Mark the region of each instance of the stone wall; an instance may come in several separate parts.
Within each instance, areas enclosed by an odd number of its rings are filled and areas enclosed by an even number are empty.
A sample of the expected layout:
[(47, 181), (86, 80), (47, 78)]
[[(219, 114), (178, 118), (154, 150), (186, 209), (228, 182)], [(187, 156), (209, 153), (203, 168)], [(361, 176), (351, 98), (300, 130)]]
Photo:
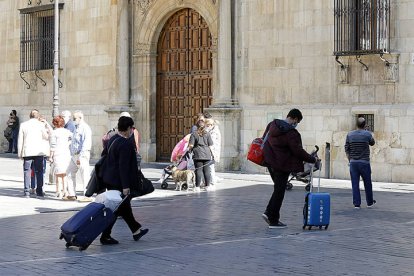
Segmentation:
[(324, 159), (326, 142), (330, 143), (331, 147), (330, 177), (349, 179), (349, 171), (344, 150), (344, 145), (347, 132), (353, 129), (356, 114), (374, 114), (376, 144), (372, 149), (372, 159), (373, 179), (378, 181), (413, 182), (414, 177), (414, 145), (411, 141), (414, 136), (413, 98), (414, 46), (414, 34), (411, 30), (414, 14), (405, 12), (414, 7), (414, 1), (400, 1), (392, 3), (391, 44), (391, 54), (383, 56), (390, 63), (387, 67), (378, 55), (361, 57), (362, 61), (369, 67), (367, 71), (353, 56), (339, 60), (346, 65), (346, 70), (341, 70), (333, 55), (333, 1), (262, 1), (244, 0), (238, 6), (238, 26), (240, 33), (237, 43), (238, 59), (238, 85), (240, 105), (243, 109), (241, 134), (243, 171), (266, 171), (254, 165), (245, 159), (247, 148), (254, 137), (261, 136), (268, 122), (274, 118), (284, 118), (289, 110), (294, 107), (301, 109), (304, 115), (304, 119), (297, 129), (301, 132), (305, 148), (310, 152), (315, 144), (321, 147), (320, 157)]
[[(117, 1), (107, 1), (95, 0), (91, 1), (77, 0), (63, 0), (64, 6), (60, 13), (60, 68), (59, 79), (64, 86), (59, 89), (60, 111), (67, 109), (72, 111), (79, 110), (84, 111), (86, 122), (91, 126), (94, 136), (93, 156), (97, 157), (101, 153), (100, 139), (109, 127), (107, 114), (105, 108), (115, 102), (118, 97), (118, 83), (116, 77), (116, 57), (117, 19)], [(0, 32), (2, 39), (0, 46), (0, 83), (2, 88), (0, 92), (0, 122), (5, 122), (11, 109), (16, 109), (22, 122), (26, 120), (31, 109), (36, 108), (50, 121), (52, 116), (53, 82), (52, 70), (41, 70), (38, 74), (46, 83), (45, 87), (32, 71), (25, 73), (24, 77), (30, 85), (30, 90), (19, 76), (20, 52), (20, 16), (19, 9), (39, 6), (36, 1), (21, 1), (0, 0)], [(4, 149), (7, 143), (2, 136), (1, 143)], [(51, 4), (49, 1), (43, 1), (41, 5)]]
[[(193, 8), (206, 19), (213, 37), (213, 100), (217, 105), (210, 109), (223, 120), (222, 135), (230, 138), (224, 141), (226, 165), (220, 164), (219, 168), (237, 168), (249, 172), (266, 171), (245, 160), (247, 148), (253, 138), (261, 135), (268, 122), (275, 118), (283, 118), (291, 108), (296, 107), (302, 110), (305, 118), (298, 128), (301, 133), (306, 150), (311, 151), (317, 143), (321, 148), (320, 155), (324, 160), (326, 141), (331, 145), (330, 177), (349, 179), (347, 162), (343, 147), (347, 132), (353, 128), (355, 116), (361, 113), (374, 114), (376, 144), (372, 149), (373, 178), (380, 181), (413, 182), (414, 176), (414, 93), (414, 32), (412, 31), (414, 0), (392, 1), (391, 24), (391, 54), (383, 56), (389, 63), (389, 67), (377, 56), (363, 56), (360, 60), (368, 66), (368, 71), (353, 57), (339, 59), (346, 67), (342, 71), (333, 54), (333, 1), (313, 0), (244, 0), (236, 1), (236, 35), (235, 40), (236, 98), (230, 98), (230, 81), (228, 72), (228, 57), (222, 52), (229, 47), (229, 36), (220, 36), (220, 31), (228, 31), (228, 16), (219, 15), (223, 6), (228, 13), (228, 2), (196, 0), (152, 0), (148, 1), (106, 0), (65, 0), (60, 22), (60, 79), (64, 86), (59, 90), (61, 110), (83, 110), (94, 134), (93, 156), (98, 156), (101, 149), (100, 137), (115, 123), (118, 112), (125, 109), (131, 112), (142, 135), (142, 147), (144, 160), (154, 161), (155, 157), (156, 49), (158, 38), (164, 24), (172, 14), (182, 8)], [(20, 20), (19, 9), (29, 7), (27, 0), (0, 0), (0, 52), (0, 122), (5, 122), (11, 109), (17, 109), (22, 122), (28, 117), (30, 109), (37, 108), (51, 120), (53, 87), (51, 70), (40, 71), (39, 76), (47, 82), (45, 87), (33, 72), (23, 74), (30, 85), (30, 90), (19, 76), (20, 48)], [(220, 109), (219, 103), (240, 103), (233, 109)], [(125, 36), (129, 25), (132, 37)], [(1, 136), (0, 143), (6, 149), (5, 140)], [(129, 53), (126, 44), (131, 43), (132, 48)], [(130, 78), (126, 76), (129, 68), (131, 73)], [(43, 0), (42, 5), (51, 3)], [(129, 22), (128, 13), (133, 15)], [(31, 1), (34, 7), (38, 1)], [(232, 138), (239, 142), (231, 143)]]

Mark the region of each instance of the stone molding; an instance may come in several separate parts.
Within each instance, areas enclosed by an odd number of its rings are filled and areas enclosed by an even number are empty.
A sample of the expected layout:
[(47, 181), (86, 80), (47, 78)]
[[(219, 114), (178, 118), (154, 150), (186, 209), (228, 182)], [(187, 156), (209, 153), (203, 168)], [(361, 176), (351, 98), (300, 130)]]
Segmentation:
[(141, 43), (136, 43), (134, 47), (134, 56), (147, 56), (151, 54), (151, 44)]
[(138, 7), (141, 13), (144, 14), (148, 11), (152, 3), (156, 1), (154, 0), (134, 0), (134, 2)]

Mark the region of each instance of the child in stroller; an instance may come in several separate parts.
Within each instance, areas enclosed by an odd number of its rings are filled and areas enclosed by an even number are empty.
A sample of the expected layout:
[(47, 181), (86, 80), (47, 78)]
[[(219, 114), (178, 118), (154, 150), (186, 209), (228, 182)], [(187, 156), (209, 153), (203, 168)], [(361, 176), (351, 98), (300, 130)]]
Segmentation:
[[(312, 167), (314, 172), (320, 170), (321, 166), (321, 165), (320, 161), (319, 161), (314, 164), (304, 162), (304, 170), (303, 172), (295, 173), (291, 173), (291, 175), (288, 181), (286, 188), (286, 190), (291, 190), (293, 187), (293, 183), (292, 185), (291, 181), (294, 180), (300, 181), (306, 184), (305, 189), (306, 191), (310, 191), (310, 174)], [(315, 150), (310, 154), (313, 156), (318, 158), (318, 161), (319, 159), (317, 153), (319, 150), (319, 146), (315, 145), (316, 150)]]

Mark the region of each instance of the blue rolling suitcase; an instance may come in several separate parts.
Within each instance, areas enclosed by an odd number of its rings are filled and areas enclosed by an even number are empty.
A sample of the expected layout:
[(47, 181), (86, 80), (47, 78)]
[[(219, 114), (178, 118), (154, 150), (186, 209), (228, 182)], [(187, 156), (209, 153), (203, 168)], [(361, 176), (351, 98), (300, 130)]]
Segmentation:
[(313, 167), (310, 174), (310, 192), (306, 194), (304, 207), (303, 210), (303, 228), (304, 230), (307, 226), (309, 230), (313, 227), (319, 227), (320, 230), (323, 227), (328, 228), (330, 221), (330, 193), (323, 193), (319, 192), (320, 186), (320, 177), (321, 167), (319, 171), (318, 190), (316, 193), (312, 192), (313, 186)]
[(78, 246), (80, 251), (87, 249), (92, 242), (112, 223), (116, 220), (116, 212), (121, 205), (129, 196), (125, 196), (117, 206), (114, 212), (103, 204), (94, 202), (89, 204), (66, 221), (61, 227), (60, 239), (65, 239), (67, 249), (71, 246)]
[(74, 215), (61, 226), (61, 230), (60, 239), (65, 239), (67, 249), (71, 246), (78, 246), (80, 251), (87, 249), (90, 244), (116, 219), (112, 211), (108, 208), (106, 208), (104, 204), (92, 202)]

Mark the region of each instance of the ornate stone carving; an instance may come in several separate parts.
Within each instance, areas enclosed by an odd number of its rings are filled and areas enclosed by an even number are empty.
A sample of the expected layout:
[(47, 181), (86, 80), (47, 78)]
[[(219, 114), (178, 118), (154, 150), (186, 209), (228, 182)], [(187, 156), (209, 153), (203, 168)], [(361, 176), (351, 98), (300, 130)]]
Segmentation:
[(138, 7), (142, 14), (146, 13), (148, 10), (150, 6), (155, 0), (134, 0), (134, 3), (138, 5)]
[(134, 55), (137, 56), (146, 56), (150, 54), (151, 52), (151, 46), (150, 44), (140, 43), (136, 43), (134, 49)]

